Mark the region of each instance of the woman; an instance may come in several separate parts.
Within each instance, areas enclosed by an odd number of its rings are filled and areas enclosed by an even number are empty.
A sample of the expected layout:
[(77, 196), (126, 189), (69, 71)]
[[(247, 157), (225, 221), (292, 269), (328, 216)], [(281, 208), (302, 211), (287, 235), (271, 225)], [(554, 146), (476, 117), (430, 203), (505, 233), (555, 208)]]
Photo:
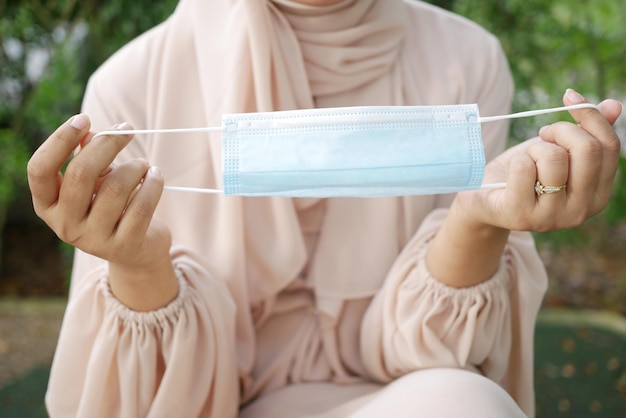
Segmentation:
[[(62, 239), (77, 247), (70, 298), (53, 366), (46, 402), (51, 416), (318, 417), (369, 416), (533, 416), (533, 326), (546, 285), (546, 275), (528, 232), (572, 227), (602, 209), (608, 198), (619, 155), (619, 141), (611, 127), (622, 106), (609, 99), (596, 110), (571, 111), (577, 124), (561, 123), (543, 128), (539, 136), (505, 152), (506, 123), (484, 125), (483, 136), (488, 161), (485, 183), (507, 181), (506, 189), (443, 195), (364, 199), (248, 198), (162, 192), (163, 185), (221, 188), (219, 135), (196, 134), (174, 137), (156, 133), (136, 139), (114, 135), (91, 142), (92, 133), (123, 121), (137, 128), (217, 126), (223, 113), (249, 112), (358, 105), (425, 105), (477, 103), (483, 116), (506, 113), (510, 108), (512, 85), (507, 63), (495, 38), (467, 20), (420, 2), (393, 0), (182, 0), (171, 18), (123, 48), (94, 74), (87, 89), (83, 111), (58, 129), (31, 158), (28, 174), (36, 211)], [(535, 182), (557, 186), (557, 193), (537, 195)], [(81, 148), (61, 178), (59, 169), (77, 146)], [(564, 104), (585, 102), (575, 91), (566, 92)]]

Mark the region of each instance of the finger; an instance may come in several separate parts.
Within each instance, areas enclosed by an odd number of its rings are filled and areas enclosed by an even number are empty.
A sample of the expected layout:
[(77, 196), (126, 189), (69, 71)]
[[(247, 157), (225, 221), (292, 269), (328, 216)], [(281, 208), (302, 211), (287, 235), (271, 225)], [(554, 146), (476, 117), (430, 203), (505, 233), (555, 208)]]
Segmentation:
[[(596, 204), (600, 206), (593, 209), (594, 211), (598, 211), (604, 206), (610, 195), (612, 187), (612, 183), (616, 173), (619, 161), (621, 142), (617, 134), (612, 126), (620, 115), (623, 107), (621, 103), (615, 100), (608, 99), (603, 101), (598, 105), (600, 113), (606, 122), (606, 125), (596, 114), (593, 119), (594, 123), (590, 125), (580, 121), (580, 126), (592, 135), (602, 145), (602, 159), (600, 162), (601, 168), (598, 174), (598, 182), (599, 186), (596, 190), (597, 199)], [(565, 100), (580, 100), (581, 96), (570, 90), (566, 94)]]
[(164, 182), (163, 178), (159, 169), (153, 166), (147, 172), (139, 188), (130, 202), (118, 225), (116, 232), (118, 239), (145, 237), (163, 190)]
[(149, 167), (148, 161), (138, 159), (119, 165), (103, 178), (101, 184), (92, 204), (86, 226), (88, 231), (100, 231), (94, 234), (99, 235), (104, 234), (104, 237), (109, 238), (112, 234), (131, 198), (133, 193), (141, 183)]
[(562, 190), (552, 193), (538, 193), (537, 185), (540, 192), (543, 187), (549, 188), (566, 185), (568, 181), (569, 161), (569, 153), (562, 147), (550, 142), (540, 141), (528, 149), (528, 154), (536, 164), (536, 181), (533, 186), (533, 190), (535, 194), (536, 208), (542, 211), (537, 213), (541, 218), (541, 223), (536, 225), (557, 225), (559, 221), (565, 214), (563, 210), (566, 206), (567, 202), (567, 190)]
[[(88, 212), (99, 177), (110, 165), (117, 155), (132, 139), (132, 135), (105, 135), (90, 142), (70, 163), (65, 171), (62, 186), (59, 193), (59, 203), (69, 219), (83, 220)], [(119, 125), (117, 129), (126, 129), (126, 125)]]
[(535, 143), (528, 148), (527, 152), (536, 164), (537, 176), (537, 180), (540, 180), (543, 184), (558, 185), (564, 184), (568, 182), (569, 160), (569, 155), (566, 149), (554, 143), (541, 141)]
[(536, 196), (534, 190), (534, 186), (537, 174), (535, 161), (531, 158), (529, 154), (523, 153), (511, 158), (506, 181), (505, 197), (509, 207), (514, 209), (509, 212), (519, 214), (511, 221), (516, 225), (520, 225), (521, 229), (530, 229), (528, 214), (530, 214), (534, 211), (536, 203)]
[[(96, 135), (95, 133), (90, 132), (82, 138), (80, 143), (77, 149), (75, 150), (74, 155), (75, 156), (93, 140)], [(121, 130), (132, 129), (128, 123), (124, 122), (123, 123), (117, 124), (112, 127), (113, 130)]]
[(114, 163), (112, 163), (101, 173), (97, 180), (95, 185), (93, 194), (96, 195), (98, 194), (100, 187), (103, 181), (109, 173), (116, 169), (118, 165)]
[(34, 208), (37, 213), (44, 211), (57, 203), (62, 180), (60, 172), (61, 168), (69, 158), (81, 139), (89, 131), (90, 121), (86, 115), (80, 114), (72, 117), (62, 125), (38, 148), (29, 161), (27, 170), (29, 186), (32, 194)]
[(601, 112), (609, 124), (614, 125), (616, 121), (622, 113), (623, 107), (622, 103), (612, 99), (607, 99), (598, 104)]
[[(579, 125), (597, 139), (604, 145), (613, 150), (619, 149), (619, 140), (611, 124), (603, 114), (596, 109), (588, 108), (571, 110), (570, 113)], [(568, 89), (565, 94), (563, 99), (564, 105), (572, 105), (582, 103), (587, 103), (584, 97), (572, 89)], [(612, 120), (615, 114), (621, 112), (620, 105), (618, 102), (610, 101), (605, 101), (604, 106)]]
[[(569, 162), (569, 155), (567, 150), (560, 146), (554, 143), (542, 141), (538, 141), (528, 148), (528, 154), (536, 164), (536, 180), (545, 186), (559, 186), (567, 184), (568, 180)], [(540, 195), (538, 200), (538, 204), (544, 207), (548, 205), (563, 204), (566, 198), (566, 193), (559, 193)]]
[(610, 186), (617, 167), (617, 158), (607, 157), (602, 145), (599, 141), (584, 130), (575, 125), (565, 122), (560, 122), (541, 129), (540, 134), (543, 139), (561, 144), (569, 152), (569, 173), (567, 193), (569, 197), (579, 200), (579, 204), (587, 206), (593, 205), (594, 196), (600, 196), (600, 200), (604, 199), (610, 191)]

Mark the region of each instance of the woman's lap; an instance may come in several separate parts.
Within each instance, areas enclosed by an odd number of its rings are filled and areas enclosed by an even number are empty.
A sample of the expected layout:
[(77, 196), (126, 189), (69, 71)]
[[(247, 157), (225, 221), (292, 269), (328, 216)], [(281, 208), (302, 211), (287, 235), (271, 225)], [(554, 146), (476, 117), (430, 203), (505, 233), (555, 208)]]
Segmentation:
[(397, 417), (503, 417), (512, 418), (525, 416), (511, 397), (499, 385), (479, 374), (459, 369), (426, 369), (405, 375), (385, 386), (371, 383), (340, 385), (329, 383), (310, 383), (290, 385), (264, 395), (241, 411), (240, 418), (339, 418), (344, 417), (365, 418), (390, 416)]

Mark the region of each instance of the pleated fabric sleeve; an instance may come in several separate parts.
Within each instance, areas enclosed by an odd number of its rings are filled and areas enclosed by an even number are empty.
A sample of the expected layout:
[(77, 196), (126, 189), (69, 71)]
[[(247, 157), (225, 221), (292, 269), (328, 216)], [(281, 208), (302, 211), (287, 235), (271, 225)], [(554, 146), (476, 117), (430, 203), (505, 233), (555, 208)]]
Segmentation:
[(51, 417), (164, 417), (180, 416), (197, 417), (236, 417), (239, 401), (239, 390), (235, 353), (235, 306), (224, 284), (212, 278), (199, 262), (175, 246), (172, 255), (179, 282), (179, 292), (175, 300), (163, 308), (149, 312), (135, 312), (123, 305), (112, 295), (108, 285), (106, 266), (91, 257), (97, 266), (86, 271), (79, 267), (75, 272), (84, 278), (73, 291), (62, 328), (51, 373), (51, 381), (46, 397), (48, 411)]
[(532, 255), (535, 246), (529, 233), (512, 233), (498, 270), (490, 279), (473, 287), (453, 288), (442, 283), (430, 274), (424, 261), (429, 242), (445, 219), (445, 210), (441, 209), (432, 213), (395, 262), (381, 290), (375, 297), (364, 318), (361, 330), (361, 348), (368, 372), (377, 380), (387, 382), (414, 370), (437, 367), (463, 368), (479, 372), (503, 386), (517, 401), (527, 414), (532, 415), (534, 399), (527, 389), (532, 383), (532, 369), (526, 366), (532, 363), (532, 339), (536, 317), (546, 284), (545, 271), (540, 259)]

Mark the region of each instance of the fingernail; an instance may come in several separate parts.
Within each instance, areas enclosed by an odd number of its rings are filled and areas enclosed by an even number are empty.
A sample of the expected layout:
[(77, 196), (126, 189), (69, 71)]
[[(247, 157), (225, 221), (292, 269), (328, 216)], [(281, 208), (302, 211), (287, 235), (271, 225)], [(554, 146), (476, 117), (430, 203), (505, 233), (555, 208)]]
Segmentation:
[(123, 122), (114, 126), (115, 129), (118, 130), (125, 130), (129, 129), (129, 125), (130, 126), (127, 122)]
[(581, 103), (585, 101), (585, 98), (577, 92), (575, 90), (567, 88), (566, 93), (567, 100), (574, 104), (576, 104)]
[(83, 114), (80, 114), (76, 115), (71, 119), (70, 126), (78, 130), (84, 130), (88, 125), (89, 121), (87, 116)]
[(161, 170), (156, 166), (150, 166), (149, 171), (151, 174), (161, 176)]
[[(120, 131), (124, 131), (133, 130), (133, 128), (130, 124), (126, 122), (122, 122), (117, 124), (112, 127), (113, 130)], [(132, 133), (120, 133), (117, 135), (122, 135), (130, 139), (130, 138), (134, 137)]]

